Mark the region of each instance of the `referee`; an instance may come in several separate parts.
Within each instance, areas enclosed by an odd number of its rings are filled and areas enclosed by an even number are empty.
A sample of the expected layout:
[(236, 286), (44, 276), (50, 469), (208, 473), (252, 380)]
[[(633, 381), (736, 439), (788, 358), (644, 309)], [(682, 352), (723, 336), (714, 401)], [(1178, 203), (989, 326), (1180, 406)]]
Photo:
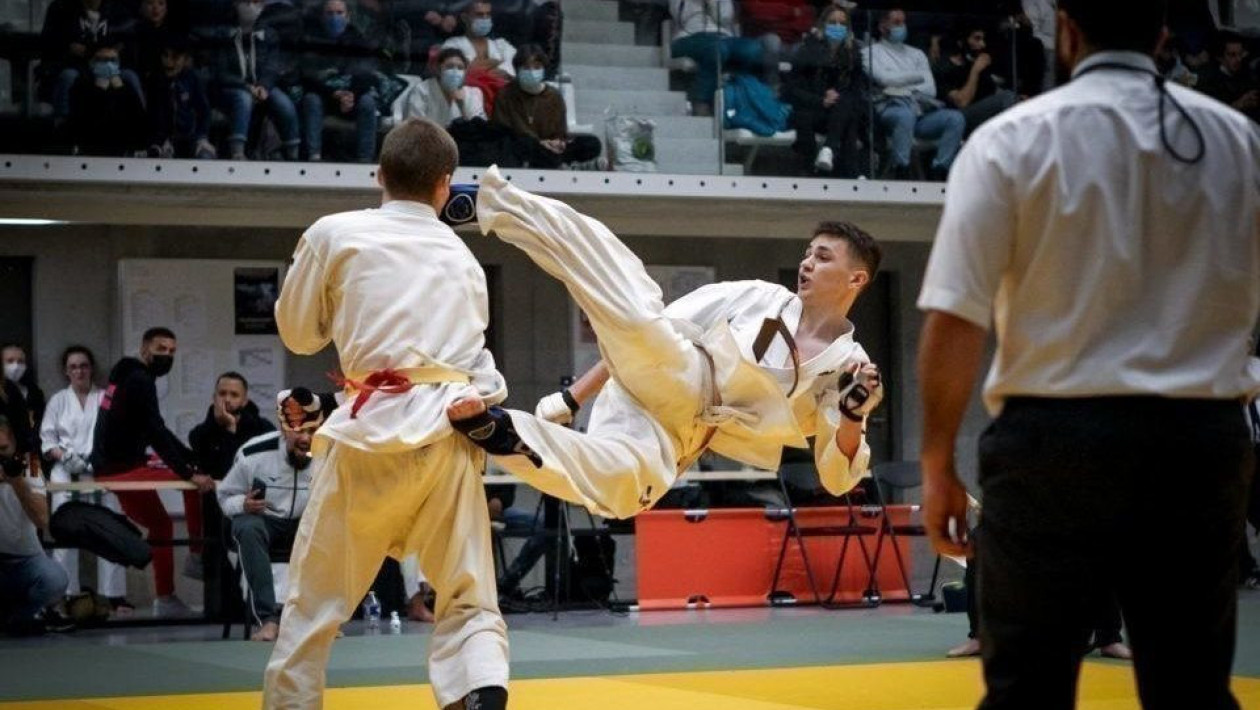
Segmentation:
[(965, 492), (954, 467), (955, 438), (985, 351), (987, 328), (994, 326), (997, 346), (983, 398), (995, 419), (978, 441), (985, 524), (975, 543), (986, 695), (980, 708), (1072, 708), (1096, 594), (1115, 593), (1128, 626), (1142, 707), (1208, 710), (1239, 707), (1228, 688), (1235, 646), (1237, 564), (1253, 456), (1242, 401), (1260, 389), (1260, 371), (1249, 369), (1247, 342), (1260, 314), (1260, 132), (1240, 112), (1157, 77), (1152, 55), (1164, 36), (1166, 0), (1059, 0), (1056, 51), (1072, 78), (1068, 85), (1014, 108), (978, 129), (953, 166), (948, 197), (918, 303), (926, 315), (919, 356), (924, 417), (923, 463), (927, 522), (938, 551), (968, 555)]

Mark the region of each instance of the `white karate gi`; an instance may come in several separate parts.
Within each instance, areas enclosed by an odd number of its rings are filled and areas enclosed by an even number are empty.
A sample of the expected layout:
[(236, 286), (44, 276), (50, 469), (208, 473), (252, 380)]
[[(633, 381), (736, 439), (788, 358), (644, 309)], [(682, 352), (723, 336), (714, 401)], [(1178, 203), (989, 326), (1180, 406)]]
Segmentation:
[[(649, 508), (677, 480), (679, 468), (707, 449), (759, 468), (777, 469), (783, 446), (808, 447), (806, 436), (816, 436), (815, 459), (822, 484), (835, 495), (851, 489), (866, 473), (870, 451), (864, 439), (852, 462), (839, 451), (834, 438), (840, 419), (837, 383), (841, 370), (870, 360), (853, 338), (852, 327), (817, 356), (800, 365), (799, 380), (792, 394), (793, 369), (787, 344), (777, 337), (759, 367), (752, 357), (753, 343), (766, 318), (781, 317), (792, 333), (799, 323), (802, 305), (795, 295), (779, 286), (754, 280), (706, 286), (664, 308), (659, 287), (647, 274), (640, 260), (603, 225), (559, 202), (530, 194), (510, 185), (492, 167), (481, 180), (477, 216), (483, 233), (496, 235), (526, 252), (540, 267), (563, 282), (594, 328), (602, 355), (613, 375), (594, 405), (588, 433), (582, 433), (509, 409), (517, 433), (544, 461), (540, 469), (520, 455), (495, 457), (496, 463), (546, 493), (583, 505), (602, 516), (625, 518)], [(720, 403), (714, 403), (712, 377), (705, 353), (713, 360)], [(705, 445), (711, 424), (717, 431)]]
[[(264, 702), (266, 708), (320, 708), (328, 656), (339, 625), (349, 618), (375, 577), (386, 554), (399, 559), (413, 552), (437, 593), (435, 630), (429, 646), (429, 676), (440, 707), (454, 703), (476, 687), (508, 685), (507, 630), (498, 610), (488, 516), (480, 474), (484, 466), (484, 455), (450, 427), (444, 407), (472, 389), (466, 382), (419, 384), (401, 394), (374, 393), (354, 418), (351, 395), (316, 434), (313, 488), (297, 534), (279, 638), (266, 672)], [(506, 388), (483, 341), (489, 313), (484, 272), (461, 239), (437, 219), (432, 208), (417, 202), (393, 201), (378, 209), (336, 214), (317, 221), (301, 238), (275, 310), (280, 337), (294, 353), (311, 354), (334, 342), (346, 377), (360, 381), (373, 370), (433, 367), (468, 376), (474, 389), (490, 402), (502, 401)]]
[[(102, 394), (101, 389), (92, 386), (81, 405), (77, 394), (69, 387), (54, 394), (49, 400), (40, 428), (43, 453), (47, 455), (53, 448), (59, 448), (68, 454), (74, 453), (86, 460), (90, 460), (93, 443), (93, 433)], [(107, 597), (126, 597), (126, 568), (97, 556), (97, 569), (96, 592)], [(80, 593), (78, 550), (73, 548), (58, 548), (53, 551), (53, 557), (65, 570), (68, 576), (67, 595)], [(52, 468), (48, 475), (52, 483), (70, 483), (74, 478), (59, 460)], [(99, 504), (121, 514), (121, 505), (113, 493), (102, 493)], [(52, 513), (73, 498), (69, 492), (52, 493)], [(89, 471), (78, 475), (78, 481), (89, 482), (95, 480)]]

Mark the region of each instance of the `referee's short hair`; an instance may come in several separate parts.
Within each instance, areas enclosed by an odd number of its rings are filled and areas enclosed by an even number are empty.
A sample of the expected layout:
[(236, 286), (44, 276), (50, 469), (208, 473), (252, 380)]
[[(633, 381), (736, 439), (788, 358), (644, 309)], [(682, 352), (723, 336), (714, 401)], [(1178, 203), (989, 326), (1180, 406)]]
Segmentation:
[(1166, 22), (1168, 0), (1060, 0), (1057, 7), (1074, 20), (1090, 43), (1100, 50), (1132, 51), (1150, 54), (1155, 50)]

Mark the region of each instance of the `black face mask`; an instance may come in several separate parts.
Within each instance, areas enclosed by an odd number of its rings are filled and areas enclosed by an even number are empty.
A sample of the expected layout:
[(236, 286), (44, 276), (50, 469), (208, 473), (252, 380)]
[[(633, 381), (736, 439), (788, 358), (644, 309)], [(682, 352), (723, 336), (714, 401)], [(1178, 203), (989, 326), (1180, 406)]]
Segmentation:
[(148, 367), (149, 371), (155, 378), (159, 378), (168, 374), (171, 370), (173, 366), (173, 355), (151, 355)]

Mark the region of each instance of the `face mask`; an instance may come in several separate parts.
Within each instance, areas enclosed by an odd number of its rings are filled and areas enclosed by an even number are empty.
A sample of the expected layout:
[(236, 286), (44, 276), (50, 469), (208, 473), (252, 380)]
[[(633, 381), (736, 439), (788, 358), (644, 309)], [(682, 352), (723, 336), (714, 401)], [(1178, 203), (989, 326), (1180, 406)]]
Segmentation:
[(26, 371), (26, 367), (25, 363), (13, 362), (4, 364), (4, 373), (6, 378), (11, 381), (16, 383), (22, 378)]
[(465, 73), (464, 69), (451, 68), (441, 70), (441, 76), (440, 81), (442, 86), (446, 91), (453, 92), (458, 90), (464, 85)]
[(171, 370), (173, 366), (173, 355), (152, 355), (148, 367), (150, 373), (156, 378), (162, 377), (168, 374)]
[(247, 28), (252, 28), (261, 14), (263, 9), (263, 5), (251, 3), (241, 3), (236, 6), (238, 19), (241, 26)]
[(120, 71), (119, 62), (115, 60), (101, 60), (91, 62), (91, 67), (95, 78), (99, 80), (108, 80), (120, 75)]
[(523, 69), (518, 72), (518, 77), (521, 88), (528, 93), (535, 95), (541, 93), (544, 87), (543, 82), (545, 71), (542, 69)]
[(824, 30), (825, 36), (829, 41), (839, 43), (844, 42), (848, 36), (848, 26), (841, 24), (826, 24)]
[(476, 18), (471, 22), (470, 29), (473, 36), (480, 37), (484, 37), (489, 35), (493, 27), (493, 22), (492, 18)]
[(903, 25), (890, 28), (888, 40), (895, 44), (901, 44), (905, 42), (908, 35), (908, 31), (907, 27)]
[(330, 36), (334, 38), (340, 37), (346, 29), (349, 23), (347, 15), (330, 15), (325, 17), (325, 26)]

